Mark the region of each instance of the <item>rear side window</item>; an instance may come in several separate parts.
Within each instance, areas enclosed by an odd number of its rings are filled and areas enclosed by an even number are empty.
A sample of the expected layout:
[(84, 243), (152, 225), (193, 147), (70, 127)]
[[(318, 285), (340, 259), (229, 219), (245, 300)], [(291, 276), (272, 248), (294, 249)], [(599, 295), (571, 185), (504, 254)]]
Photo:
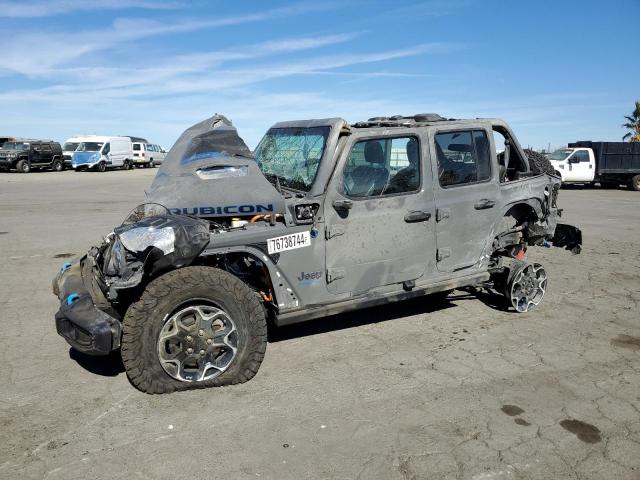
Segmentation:
[(488, 180), (491, 175), (491, 159), (487, 135), (484, 130), (470, 130), (468, 131), (461, 131), (441, 133), (436, 134), (435, 141), (440, 185), (444, 187), (474, 183)]
[(136, 143), (134, 143), (133, 146), (133, 150), (136, 151), (140, 151), (141, 147), (141, 145)]

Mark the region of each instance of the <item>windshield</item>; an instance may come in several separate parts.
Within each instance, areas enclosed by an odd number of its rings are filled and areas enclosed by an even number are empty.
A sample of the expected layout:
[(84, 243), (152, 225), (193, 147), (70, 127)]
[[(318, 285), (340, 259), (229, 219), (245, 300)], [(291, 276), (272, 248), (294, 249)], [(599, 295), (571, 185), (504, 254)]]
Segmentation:
[(2, 148), (7, 149), (24, 150), (28, 150), (29, 148), (29, 143), (17, 142), (7, 142), (3, 144)]
[(568, 149), (559, 149), (550, 154), (549, 157), (550, 160), (561, 161), (567, 158), (573, 151), (574, 150)]
[(100, 151), (102, 147), (105, 144), (102, 142), (83, 142), (77, 147), (76, 151), (91, 151), (95, 152)]
[(270, 129), (260, 142), (253, 154), (260, 169), (270, 182), (274, 184), (278, 183), (283, 187), (289, 187), (297, 190), (308, 191), (314, 181), (325, 147), (330, 127), (312, 127), (310, 128), (278, 128)]
[(75, 151), (79, 144), (79, 142), (65, 142), (62, 148), (63, 151)]

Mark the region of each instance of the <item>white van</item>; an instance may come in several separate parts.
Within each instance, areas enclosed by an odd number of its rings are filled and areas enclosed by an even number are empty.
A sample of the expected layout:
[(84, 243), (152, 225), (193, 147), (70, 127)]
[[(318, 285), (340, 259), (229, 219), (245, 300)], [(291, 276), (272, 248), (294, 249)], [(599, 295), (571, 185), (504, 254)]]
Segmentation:
[(133, 152), (131, 139), (129, 137), (115, 136), (93, 136), (86, 137), (84, 141), (79, 144), (72, 156), (72, 167), (76, 170), (83, 170), (94, 169), (103, 172), (108, 168), (122, 168), (126, 170), (130, 169), (133, 164)]
[(133, 149), (134, 165), (141, 167), (153, 167), (162, 164), (166, 155), (166, 151), (158, 145), (142, 142), (133, 142)]
[(75, 136), (70, 138), (65, 141), (62, 147), (63, 160), (66, 167), (71, 167), (72, 158), (73, 154), (77, 148), (81, 143), (86, 141), (88, 142), (92, 141), (93, 136), (89, 135), (85, 136)]

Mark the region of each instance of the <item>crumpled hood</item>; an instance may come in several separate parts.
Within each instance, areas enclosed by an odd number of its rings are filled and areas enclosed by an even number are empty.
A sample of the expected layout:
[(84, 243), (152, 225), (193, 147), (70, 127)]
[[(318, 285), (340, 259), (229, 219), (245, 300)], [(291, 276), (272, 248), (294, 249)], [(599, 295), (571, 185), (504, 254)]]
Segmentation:
[(283, 197), (263, 175), (257, 165), (250, 150), (227, 118), (218, 114), (193, 126), (183, 133), (168, 153), (159, 170), (147, 195), (148, 201), (162, 204), (174, 213), (211, 217), (246, 216), (262, 213), (283, 213), (285, 206)]

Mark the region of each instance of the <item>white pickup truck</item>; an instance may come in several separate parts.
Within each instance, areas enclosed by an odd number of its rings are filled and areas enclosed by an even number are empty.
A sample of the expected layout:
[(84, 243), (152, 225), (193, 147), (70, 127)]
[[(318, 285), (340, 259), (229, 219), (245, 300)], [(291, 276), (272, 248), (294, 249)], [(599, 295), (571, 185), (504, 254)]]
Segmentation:
[(550, 161), (563, 183), (571, 183), (592, 184), (599, 182), (603, 188), (614, 188), (623, 183), (633, 190), (640, 191), (640, 143), (614, 142), (601, 142), (581, 141), (573, 143), (569, 143), (567, 148), (563, 148), (555, 151), (548, 157)]

